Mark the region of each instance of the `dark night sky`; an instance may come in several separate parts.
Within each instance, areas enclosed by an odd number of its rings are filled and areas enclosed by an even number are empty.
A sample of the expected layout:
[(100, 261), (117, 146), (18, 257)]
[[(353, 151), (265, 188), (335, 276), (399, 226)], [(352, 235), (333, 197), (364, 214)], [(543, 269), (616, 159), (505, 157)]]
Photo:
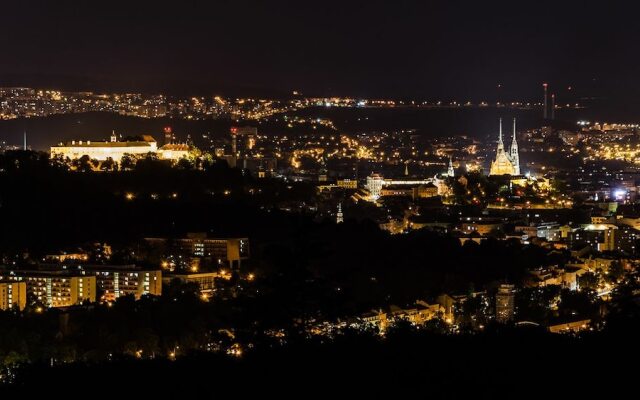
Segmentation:
[(575, 94), (634, 99), (640, 90), (638, 75), (640, 33), (635, 10), (602, 2), (575, 2), (515, 1), (498, 3), (483, 1), (239, 1), (58, 1), (3, 1), (0, 12), (1, 35), (0, 84), (37, 85), (73, 89), (128, 90), (234, 94), (239, 92), (288, 93), (295, 88), (308, 95), (338, 95), (473, 99), (512, 98), (531, 98), (539, 94), (541, 81), (549, 81), (560, 95), (572, 84)]

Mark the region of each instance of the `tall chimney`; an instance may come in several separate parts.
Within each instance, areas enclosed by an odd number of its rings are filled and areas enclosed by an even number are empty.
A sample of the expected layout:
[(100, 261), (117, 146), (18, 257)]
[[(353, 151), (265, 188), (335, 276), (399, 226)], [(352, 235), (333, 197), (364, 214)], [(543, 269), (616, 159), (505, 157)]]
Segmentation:
[(551, 97), (551, 120), (554, 120), (555, 112), (555, 94), (552, 94)]
[(543, 119), (545, 119), (545, 121), (548, 117), (547, 111), (548, 107), (547, 102), (547, 91), (548, 85), (547, 83), (543, 83), (544, 92), (543, 109)]

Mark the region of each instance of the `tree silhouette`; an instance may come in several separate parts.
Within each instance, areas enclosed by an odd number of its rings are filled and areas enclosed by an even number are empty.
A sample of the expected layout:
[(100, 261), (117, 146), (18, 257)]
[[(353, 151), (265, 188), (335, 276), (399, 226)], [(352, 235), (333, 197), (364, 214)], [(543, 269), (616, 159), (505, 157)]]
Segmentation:
[(114, 171), (116, 168), (116, 164), (113, 159), (114, 158), (108, 157), (106, 160), (101, 163), (101, 170), (106, 171)]
[(120, 169), (124, 171), (129, 171), (134, 169), (136, 164), (136, 157), (130, 154), (126, 153), (121, 157), (120, 164)]

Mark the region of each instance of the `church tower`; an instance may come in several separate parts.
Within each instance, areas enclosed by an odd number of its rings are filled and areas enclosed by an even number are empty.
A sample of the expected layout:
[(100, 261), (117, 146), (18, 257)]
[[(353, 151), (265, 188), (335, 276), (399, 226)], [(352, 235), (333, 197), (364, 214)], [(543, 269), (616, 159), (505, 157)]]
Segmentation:
[(510, 158), (513, 165), (514, 171), (514, 175), (520, 175), (519, 153), (516, 135), (516, 117), (513, 120), (513, 136), (512, 143), (510, 149)]
[[(515, 167), (511, 155), (511, 151), (513, 151), (513, 146), (510, 150), (510, 152), (505, 151), (504, 144), (502, 136), (502, 118), (500, 118), (499, 135), (498, 143), (496, 152), (496, 156), (495, 160), (491, 163), (489, 175), (519, 175), (519, 167), (517, 171)], [(517, 155), (517, 143), (515, 150)]]
[(449, 177), (455, 177), (455, 173), (454, 168), (452, 163), (452, 159), (450, 156), (449, 161), (449, 163), (447, 175)]

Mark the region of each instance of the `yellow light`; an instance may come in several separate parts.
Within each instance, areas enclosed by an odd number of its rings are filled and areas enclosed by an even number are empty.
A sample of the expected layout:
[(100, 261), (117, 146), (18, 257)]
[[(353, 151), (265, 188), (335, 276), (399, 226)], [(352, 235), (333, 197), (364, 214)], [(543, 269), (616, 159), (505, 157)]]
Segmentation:
[(126, 193), (125, 198), (128, 200), (132, 200), (136, 197), (135, 196), (134, 194), (129, 192), (130, 193)]

